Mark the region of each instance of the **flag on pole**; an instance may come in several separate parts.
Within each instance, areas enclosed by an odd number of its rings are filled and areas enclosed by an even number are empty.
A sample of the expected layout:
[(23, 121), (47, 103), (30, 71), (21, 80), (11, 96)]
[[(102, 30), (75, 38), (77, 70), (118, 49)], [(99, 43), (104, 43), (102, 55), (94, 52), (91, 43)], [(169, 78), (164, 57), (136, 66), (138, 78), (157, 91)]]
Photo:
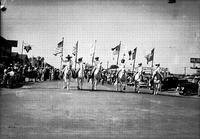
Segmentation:
[(121, 44), (120, 44), (115, 47), (110, 49), (113, 51), (113, 55), (115, 55), (119, 54), (120, 50)]
[(73, 47), (73, 51), (72, 53), (75, 57), (77, 55), (78, 47), (78, 42), (77, 40), (76, 46)]
[(23, 49), (25, 49), (27, 53), (31, 50), (32, 50), (32, 48), (30, 44), (26, 43), (23, 42)]
[(132, 60), (135, 60), (136, 57), (137, 47), (133, 50), (132, 56)]
[(95, 50), (95, 46), (93, 44), (90, 48), (90, 56), (93, 56), (93, 54)]
[(57, 56), (57, 55), (62, 53), (63, 51), (63, 41), (62, 41), (60, 42), (59, 42), (55, 51), (54, 55)]
[(25, 49), (27, 53), (31, 50), (32, 50), (32, 49), (31, 45), (27, 45), (23, 47), (25, 48), (23, 49)]
[(152, 52), (144, 57), (147, 59), (147, 64), (151, 61), (153, 61), (154, 53), (154, 48), (150, 51)]

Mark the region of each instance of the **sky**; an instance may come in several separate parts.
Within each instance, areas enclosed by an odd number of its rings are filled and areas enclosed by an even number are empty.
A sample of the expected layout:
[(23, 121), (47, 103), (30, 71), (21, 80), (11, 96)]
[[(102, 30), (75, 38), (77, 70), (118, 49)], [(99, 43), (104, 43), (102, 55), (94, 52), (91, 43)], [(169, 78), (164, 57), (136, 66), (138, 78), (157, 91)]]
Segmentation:
[(160, 63), (161, 67), (167, 67), (171, 73), (184, 73), (184, 67), (186, 67), (186, 72), (190, 74), (197, 72), (193, 69), (189, 68), (194, 65), (190, 62), (190, 58), (200, 58), (200, 0), (179, 0), (174, 4), (168, 4), (168, 0), (41, 0), (7, 0), (6, 5), (7, 11), (1, 14), (2, 24), (2, 36), (7, 39), (18, 40), (18, 47), (12, 50), (21, 53), (22, 41), (32, 45), (32, 49), (29, 53), (23, 52), (29, 56), (43, 56), (48, 63), (56, 67), (60, 67), (60, 57), (53, 55), (58, 43), (64, 38), (64, 56), (72, 55), (73, 48), (78, 40), (79, 46), (78, 57), (83, 57), (83, 61), (91, 63), (90, 49), (92, 45), (95, 45), (95, 40), (97, 40), (96, 45), (96, 51), (95, 56), (98, 56), (103, 63), (104, 68), (108, 65), (116, 64), (117, 56), (112, 54), (111, 48), (115, 47), (121, 42), (120, 60), (125, 53), (126, 65), (131, 69), (133, 61), (128, 60), (128, 51), (137, 47), (136, 64), (142, 62), (144, 67), (151, 67), (151, 61), (148, 65), (145, 58), (145, 55), (149, 54), (153, 48), (155, 48), (154, 59), (154, 63)]

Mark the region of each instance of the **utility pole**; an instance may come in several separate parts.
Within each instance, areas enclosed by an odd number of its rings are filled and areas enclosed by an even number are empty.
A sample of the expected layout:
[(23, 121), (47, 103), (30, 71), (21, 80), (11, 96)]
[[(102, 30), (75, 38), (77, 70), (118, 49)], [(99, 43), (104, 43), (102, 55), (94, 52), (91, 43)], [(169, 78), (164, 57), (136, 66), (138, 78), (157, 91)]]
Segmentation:
[(109, 66), (109, 61), (107, 61), (107, 70)]
[(186, 67), (184, 67), (184, 75), (186, 75)]
[(117, 58), (117, 66), (118, 64), (119, 58), (121, 46), (121, 40), (119, 46), (120, 44), (120, 46)]

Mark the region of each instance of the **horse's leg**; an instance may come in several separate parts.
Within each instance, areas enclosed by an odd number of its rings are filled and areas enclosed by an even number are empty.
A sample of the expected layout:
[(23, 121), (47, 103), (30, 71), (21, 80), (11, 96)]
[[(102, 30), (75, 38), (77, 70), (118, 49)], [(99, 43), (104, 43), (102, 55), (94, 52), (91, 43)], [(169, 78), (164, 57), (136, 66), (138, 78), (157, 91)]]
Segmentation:
[(138, 82), (137, 87), (137, 93), (140, 93), (139, 88), (140, 90), (140, 82), (138, 80), (137, 84)]
[(83, 83), (84, 77), (82, 77), (81, 80), (81, 89), (83, 89)]
[(117, 88), (117, 92), (119, 90), (118, 87), (118, 79), (116, 79)]
[(92, 77), (91, 81), (92, 79), (92, 90), (94, 90), (94, 79)]
[(125, 92), (127, 85), (127, 81), (128, 83), (127, 78), (127, 76), (125, 76), (125, 80), (123, 89)]
[(134, 88), (135, 86), (135, 92), (137, 92), (137, 81), (133, 81), (135, 82)]
[(67, 86), (67, 90), (69, 90), (69, 87), (70, 83), (68, 78), (66, 82)]
[(69, 77), (68, 82), (68, 91), (70, 89), (71, 77)]
[(94, 87), (95, 91), (97, 88), (97, 84), (98, 80), (96, 79), (94, 79)]
[(67, 81), (65, 75), (63, 78), (63, 89), (66, 88), (66, 83)]
[(157, 93), (157, 83), (154, 83), (154, 95), (158, 94)]
[(77, 81), (77, 89), (80, 89), (79, 84), (80, 81), (78, 80), (80, 80), (78, 76)]

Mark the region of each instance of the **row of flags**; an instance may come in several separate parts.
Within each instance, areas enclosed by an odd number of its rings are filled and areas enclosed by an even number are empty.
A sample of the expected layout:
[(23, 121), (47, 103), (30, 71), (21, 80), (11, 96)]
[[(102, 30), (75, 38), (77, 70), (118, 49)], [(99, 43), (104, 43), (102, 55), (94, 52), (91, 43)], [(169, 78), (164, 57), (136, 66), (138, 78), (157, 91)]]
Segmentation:
[[(62, 41), (58, 43), (54, 53), (55, 57), (56, 56), (59, 54), (61, 54), (62, 57), (63, 53), (63, 46), (64, 42), (62, 39)], [(78, 40), (76, 44), (73, 48), (73, 50), (72, 55), (76, 56), (78, 51)]]
[[(135, 60), (137, 51), (137, 46), (133, 51), (130, 50), (129, 52), (128, 50), (129, 60)], [(150, 61), (153, 61), (154, 53), (155, 48), (154, 47), (151, 51), (151, 53), (147, 54), (145, 57), (147, 61), (147, 65)], [(121, 42), (120, 44), (113, 48), (110, 49), (113, 51), (113, 55), (119, 55), (121, 47)]]
[[(56, 57), (59, 54), (61, 54), (62, 57), (63, 53), (63, 41), (64, 43), (63, 39), (62, 41), (58, 43), (54, 54)], [(134, 60), (136, 59), (137, 47), (132, 51), (130, 50), (129, 52), (128, 50), (129, 60)], [(155, 48), (153, 48), (150, 53), (145, 56), (146, 60), (147, 60), (147, 64), (152, 61), (153, 61), (154, 53)], [(113, 55), (119, 55), (121, 47), (121, 41), (120, 44), (110, 49), (113, 51)], [(74, 45), (72, 54), (75, 56), (77, 56), (78, 52), (78, 42), (77, 40), (75, 47)], [(95, 45), (91, 45), (93, 46), (90, 49), (90, 55), (92, 56), (94, 53), (95, 49)]]

